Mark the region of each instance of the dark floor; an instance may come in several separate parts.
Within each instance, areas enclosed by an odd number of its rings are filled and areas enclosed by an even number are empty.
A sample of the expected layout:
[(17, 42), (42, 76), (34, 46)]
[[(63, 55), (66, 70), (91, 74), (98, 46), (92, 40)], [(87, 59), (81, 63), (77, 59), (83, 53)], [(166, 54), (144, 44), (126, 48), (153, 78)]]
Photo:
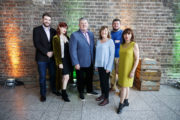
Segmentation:
[(0, 85), (0, 120), (180, 120), (180, 90), (172, 87), (171, 86), (161, 85), (160, 91), (146, 92), (139, 91), (133, 88), (131, 90), (130, 99), (129, 97), (130, 106), (123, 109), (123, 113), (119, 115), (116, 112), (117, 107), (119, 102), (119, 97), (114, 94), (115, 93), (110, 93), (110, 104), (105, 106), (101, 107), (96, 104), (98, 104), (95, 100), (95, 96), (85, 96), (87, 101), (82, 102), (78, 97), (76, 89), (71, 87), (69, 90), (69, 94), (71, 101), (70, 103), (63, 102), (61, 98), (54, 95), (55, 94), (49, 93), (47, 95), (47, 101), (43, 103), (39, 101), (39, 87), (29, 88), (20, 87), (10, 88), (5, 88)]

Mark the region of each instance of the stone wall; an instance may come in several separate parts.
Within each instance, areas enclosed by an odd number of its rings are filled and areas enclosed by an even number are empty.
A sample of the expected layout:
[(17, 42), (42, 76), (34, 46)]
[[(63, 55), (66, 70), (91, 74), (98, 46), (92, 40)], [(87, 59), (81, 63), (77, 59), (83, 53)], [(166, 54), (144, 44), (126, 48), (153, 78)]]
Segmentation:
[(139, 44), (140, 50), (140, 57), (143, 58), (147, 57), (156, 59), (161, 63), (162, 78), (161, 83), (167, 83), (167, 81), (174, 81), (180, 79), (180, 44), (180, 25), (178, 24), (180, 21), (180, 5), (179, 0), (0, 0), (0, 69), (0, 80), (4, 80), (10, 77), (14, 77), (27, 83), (37, 82), (38, 78), (37, 67), (35, 60), (34, 62), (35, 51), (32, 40), (32, 33), (33, 27), (37, 26), (41, 24), (41, 17), (44, 12), (50, 12), (52, 16), (52, 27), (56, 29), (58, 22), (63, 21), (67, 22), (69, 26), (68, 34), (70, 34), (78, 29), (78, 19), (84, 16), (89, 20), (90, 30), (94, 32), (96, 40), (98, 39), (98, 34), (99, 28), (103, 25), (108, 25), (111, 30), (111, 23), (114, 18), (121, 18), (121, 29), (126, 29), (124, 28), (129, 27), (133, 29), (135, 34), (135, 41)]

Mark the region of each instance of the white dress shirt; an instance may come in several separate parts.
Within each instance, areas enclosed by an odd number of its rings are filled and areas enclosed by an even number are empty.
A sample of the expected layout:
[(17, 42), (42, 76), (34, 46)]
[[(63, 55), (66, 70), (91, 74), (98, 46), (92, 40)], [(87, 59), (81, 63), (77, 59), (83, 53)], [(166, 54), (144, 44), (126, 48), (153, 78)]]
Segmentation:
[(50, 27), (46, 27), (43, 25), (44, 30), (47, 36), (49, 43), (50, 41)]

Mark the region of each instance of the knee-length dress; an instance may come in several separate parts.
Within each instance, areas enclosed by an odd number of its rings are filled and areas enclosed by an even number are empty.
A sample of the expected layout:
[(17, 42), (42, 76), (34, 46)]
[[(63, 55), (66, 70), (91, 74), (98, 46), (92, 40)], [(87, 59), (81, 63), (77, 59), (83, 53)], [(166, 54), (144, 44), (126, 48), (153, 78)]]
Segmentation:
[(127, 44), (127, 47), (122, 47), (124, 46), (120, 45), (120, 49), (119, 54), (120, 55), (119, 62), (119, 71), (118, 75), (119, 75), (118, 81), (118, 85), (121, 87), (131, 87), (133, 86), (133, 82), (134, 78), (129, 78), (129, 75), (133, 67), (134, 61), (134, 48), (135, 42), (130, 42), (128, 46)]

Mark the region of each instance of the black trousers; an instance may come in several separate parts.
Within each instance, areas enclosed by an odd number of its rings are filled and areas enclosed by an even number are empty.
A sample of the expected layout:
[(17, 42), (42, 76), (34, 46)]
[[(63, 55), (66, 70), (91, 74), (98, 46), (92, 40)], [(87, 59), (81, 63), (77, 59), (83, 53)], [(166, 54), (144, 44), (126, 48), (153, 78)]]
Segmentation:
[(89, 93), (93, 91), (93, 83), (92, 85), (93, 77), (93, 65), (89, 66), (91, 67), (81, 67), (80, 70), (76, 70), (77, 80), (77, 88), (79, 92), (79, 93), (83, 93), (84, 92), (84, 88), (86, 87), (86, 91)]
[(102, 67), (98, 67), (98, 69), (100, 80), (100, 82), (101, 92), (103, 96), (104, 94), (105, 98), (109, 98), (109, 82), (110, 72), (108, 73), (106, 73), (106, 70)]

